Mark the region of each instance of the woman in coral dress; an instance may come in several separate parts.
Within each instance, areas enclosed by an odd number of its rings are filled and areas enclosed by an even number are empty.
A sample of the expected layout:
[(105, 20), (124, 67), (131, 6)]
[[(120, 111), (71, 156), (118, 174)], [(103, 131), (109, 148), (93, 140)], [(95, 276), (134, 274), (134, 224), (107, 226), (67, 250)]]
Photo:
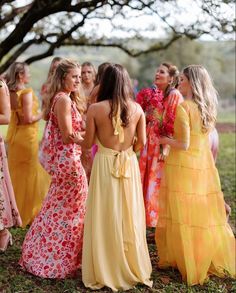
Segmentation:
[(32, 89), (33, 88), (25, 88), (25, 84), (27, 84), (29, 80), (29, 68), (26, 63), (16, 62), (10, 66), (8, 77), (8, 86), (10, 91), (11, 107), (11, 118), (7, 134), (6, 141), (8, 144), (8, 163), (17, 205), (19, 210), (22, 221), (22, 226), (24, 227), (32, 222), (34, 218), (38, 213), (40, 209), (45, 196), (48, 190), (50, 182), (50, 177), (42, 167), (39, 162), (38, 157), (38, 122), (42, 117), (42, 113), (38, 111), (38, 100)]
[(83, 231), (85, 211), (85, 203), (87, 196), (87, 182), (85, 172), (80, 161), (81, 151), (81, 147), (71, 141), (69, 137), (74, 132), (82, 131), (82, 119), (77, 107), (77, 102), (72, 92), (76, 91), (78, 87), (80, 79), (80, 68), (78, 64), (64, 59), (58, 66), (52, 80), (51, 89), (51, 103), (49, 100), (49, 105), (51, 109), (45, 133), (47, 139), (44, 141), (43, 151), (49, 165), (46, 169), (48, 170), (52, 177), (52, 181), (41, 211), (34, 221), (26, 235), (22, 248), (22, 255), (20, 261), (22, 268), (35, 275), (45, 278), (57, 278), (61, 279), (75, 275), (81, 264)]
[(156, 239), (160, 268), (173, 267), (178, 268), (183, 278), (189, 285), (202, 284), (208, 279), (208, 275), (214, 274), (221, 277), (228, 276), (235, 276), (235, 240), (232, 230), (227, 222), (224, 198), (221, 188), (219, 176), (210, 149), (208, 135), (216, 120), (216, 113), (217, 95), (210, 78), (205, 68), (199, 65), (191, 65), (183, 70), (179, 89), (186, 99), (178, 108), (174, 128), (174, 138), (161, 137), (160, 142), (169, 144), (171, 148), (169, 155), (166, 160), (159, 198), (159, 218), (156, 230)]
[[(145, 214), (139, 168), (135, 152), (145, 143), (145, 118), (141, 107), (133, 101), (131, 95), (132, 89), (128, 73), (122, 66), (115, 64), (107, 67), (102, 78), (98, 95), (98, 102), (90, 106), (88, 111), (86, 132), (84, 141), (75, 140), (89, 149), (97, 136), (98, 151), (95, 156), (90, 181), (85, 222), (82, 264), (82, 279), (85, 286), (92, 289), (97, 290), (105, 286), (110, 287), (113, 291), (130, 289), (138, 283), (143, 283), (151, 287), (150, 275), (152, 270), (146, 240)], [(137, 130), (137, 138), (136, 145), (132, 145)]]
[(146, 115), (146, 122), (147, 142), (144, 148), (141, 150), (139, 163), (142, 181), (146, 215), (146, 223), (148, 227), (156, 227), (158, 216), (158, 198), (164, 161), (163, 160), (164, 155), (168, 152), (168, 146), (160, 146), (159, 139), (160, 135), (164, 135), (173, 136), (173, 127), (175, 116), (176, 107), (182, 101), (182, 97), (178, 90), (175, 88), (178, 75), (178, 71), (176, 67), (168, 63), (162, 63), (157, 70), (155, 78), (155, 85), (151, 88), (146, 88), (140, 91), (137, 96), (137, 101), (143, 109)]
[[(5, 251), (9, 243), (12, 244), (12, 238), (11, 234), (8, 229), (13, 226), (19, 226), (22, 224), (21, 220), (16, 204), (12, 185), (9, 173), (4, 143), (2, 136), (0, 134), (0, 251)], [(8, 124), (10, 120), (10, 101), (9, 92), (6, 85), (4, 81), (0, 79), (0, 125)]]

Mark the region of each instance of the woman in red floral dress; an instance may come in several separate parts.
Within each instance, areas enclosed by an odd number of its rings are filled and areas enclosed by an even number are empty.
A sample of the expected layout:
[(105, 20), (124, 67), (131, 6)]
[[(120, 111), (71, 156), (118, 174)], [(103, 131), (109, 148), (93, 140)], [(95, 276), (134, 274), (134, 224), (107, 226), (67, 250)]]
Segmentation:
[(159, 143), (159, 137), (164, 135), (167, 136), (172, 136), (176, 109), (177, 105), (183, 101), (183, 99), (180, 93), (175, 87), (177, 85), (178, 75), (178, 71), (176, 67), (168, 63), (162, 63), (156, 71), (154, 87), (142, 89), (137, 96), (137, 101), (143, 109), (146, 115), (147, 143), (140, 153), (140, 158), (139, 163), (143, 187), (143, 191), (146, 213), (146, 223), (148, 227), (156, 227), (158, 216), (158, 197), (160, 186), (163, 166), (164, 162), (163, 159), (168, 151), (168, 146), (161, 146)]
[(24, 269), (33, 274), (45, 278), (57, 278), (61, 279), (74, 275), (81, 264), (82, 245), (85, 210), (85, 203), (87, 195), (87, 184), (86, 175), (80, 160), (81, 152), (81, 147), (71, 141), (70, 136), (75, 132), (81, 131), (82, 127), (82, 119), (76, 105), (76, 100), (71, 92), (75, 92), (78, 88), (80, 77), (80, 68), (78, 64), (64, 59), (58, 66), (52, 81), (50, 94), (51, 99), (46, 99), (51, 102), (49, 118), (45, 135), (45, 139), (42, 143), (41, 150), (44, 155), (44, 162), (46, 170), (51, 174), (52, 178), (50, 188), (39, 214), (35, 219), (26, 236), (23, 244), (20, 264)]

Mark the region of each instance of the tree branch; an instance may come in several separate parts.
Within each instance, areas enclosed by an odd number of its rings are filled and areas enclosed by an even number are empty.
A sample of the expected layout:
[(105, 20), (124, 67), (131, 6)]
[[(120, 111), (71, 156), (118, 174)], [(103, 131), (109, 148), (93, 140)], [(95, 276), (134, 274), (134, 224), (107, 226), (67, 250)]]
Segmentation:
[(4, 18), (0, 19), (0, 28), (1, 28), (6, 24), (10, 22), (17, 16), (19, 16), (19, 14), (25, 13), (32, 5), (32, 3), (29, 4), (21, 7), (20, 7), (12, 9), (12, 12), (11, 13), (6, 15)]
[(104, 0), (100, 1), (99, 0), (83, 1), (80, 2), (76, 5), (71, 5), (71, 1), (61, 0), (56, 1), (52, 0), (45, 1), (35, 0), (30, 8), (23, 16), (20, 20), (15, 29), (1, 44), (0, 51), (0, 60), (16, 45), (22, 42), (27, 33), (31, 30), (32, 26), (39, 20), (49, 15), (62, 11), (69, 11), (80, 12), (84, 8), (93, 8), (93, 9), (97, 8), (98, 4), (102, 4), (105, 2)]

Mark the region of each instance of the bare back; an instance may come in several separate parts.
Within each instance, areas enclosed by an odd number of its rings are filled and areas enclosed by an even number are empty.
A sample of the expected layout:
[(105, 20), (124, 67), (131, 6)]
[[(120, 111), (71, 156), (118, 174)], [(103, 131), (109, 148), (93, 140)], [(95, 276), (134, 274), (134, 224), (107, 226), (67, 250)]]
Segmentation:
[(135, 102), (131, 100), (128, 103), (129, 122), (128, 126), (124, 128), (124, 143), (119, 142), (119, 138), (118, 135), (114, 135), (114, 128), (111, 120), (109, 116), (111, 109), (110, 105), (108, 100), (92, 105), (94, 114), (94, 121), (96, 130), (95, 134), (103, 146), (109, 148), (119, 151), (128, 149), (132, 144), (133, 146), (135, 135), (139, 141), (140, 140), (145, 139), (146, 135), (145, 130), (145, 120), (143, 111), (139, 105)]

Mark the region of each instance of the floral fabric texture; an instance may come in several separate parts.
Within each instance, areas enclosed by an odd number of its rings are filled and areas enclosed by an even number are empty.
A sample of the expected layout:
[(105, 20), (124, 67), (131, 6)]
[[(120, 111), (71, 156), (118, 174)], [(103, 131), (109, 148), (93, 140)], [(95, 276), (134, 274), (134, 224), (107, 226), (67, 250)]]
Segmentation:
[(169, 95), (164, 99), (163, 92), (155, 87), (151, 88), (146, 88), (140, 91), (137, 96), (137, 101), (141, 106), (145, 113), (146, 117), (146, 124), (147, 142), (144, 148), (141, 150), (139, 163), (141, 175), (146, 214), (146, 224), (150, 227), (156, 227), (158, 216), (158, 198), (164, 162), (158, 159), (162, 150), (158, 140), (160, 136), (172, 136), (176, 109), (181, 97), (181, 95), (178, 90), (174, 89), (171, 90)]
[(15, 200), (14, 193), (10, 177), (8, 167), (7, 160), (4, 143), (2, 138), (0, 135), (0, 231), (6, 228), (9, 228), (13, 226), (21, 226), (22, 222), (17, 208)]
[[(20, 265), (29, 272), (35, 275), (47, 278), (64, 278), (74, 275), (81, 264), (82, 244), (85, 209), (85, 205), (88, 189), (86, 175), (80, 160), (81, 152), (81, 147), (74, 143), (63, 144), (62, 137), (58, 125), (57, 119), (52, 110), (51, 110), (49, 122), (45, 131), (49, 140), (51, 140), (51, 151), (54, 155), (54, 163), (52, 175), (52, 181), (41, 211), (30, 228), (25, 238), (22, 249), (22, 256), (20, 260)], [(82, 119), (73, 101), (71, 107), (73, 132), (81, 131)], [(54, 103), (61, 97), (62, 93), (59, 93), (54, 99)], [(53, 132), (53, 136), (49, 135)]]

